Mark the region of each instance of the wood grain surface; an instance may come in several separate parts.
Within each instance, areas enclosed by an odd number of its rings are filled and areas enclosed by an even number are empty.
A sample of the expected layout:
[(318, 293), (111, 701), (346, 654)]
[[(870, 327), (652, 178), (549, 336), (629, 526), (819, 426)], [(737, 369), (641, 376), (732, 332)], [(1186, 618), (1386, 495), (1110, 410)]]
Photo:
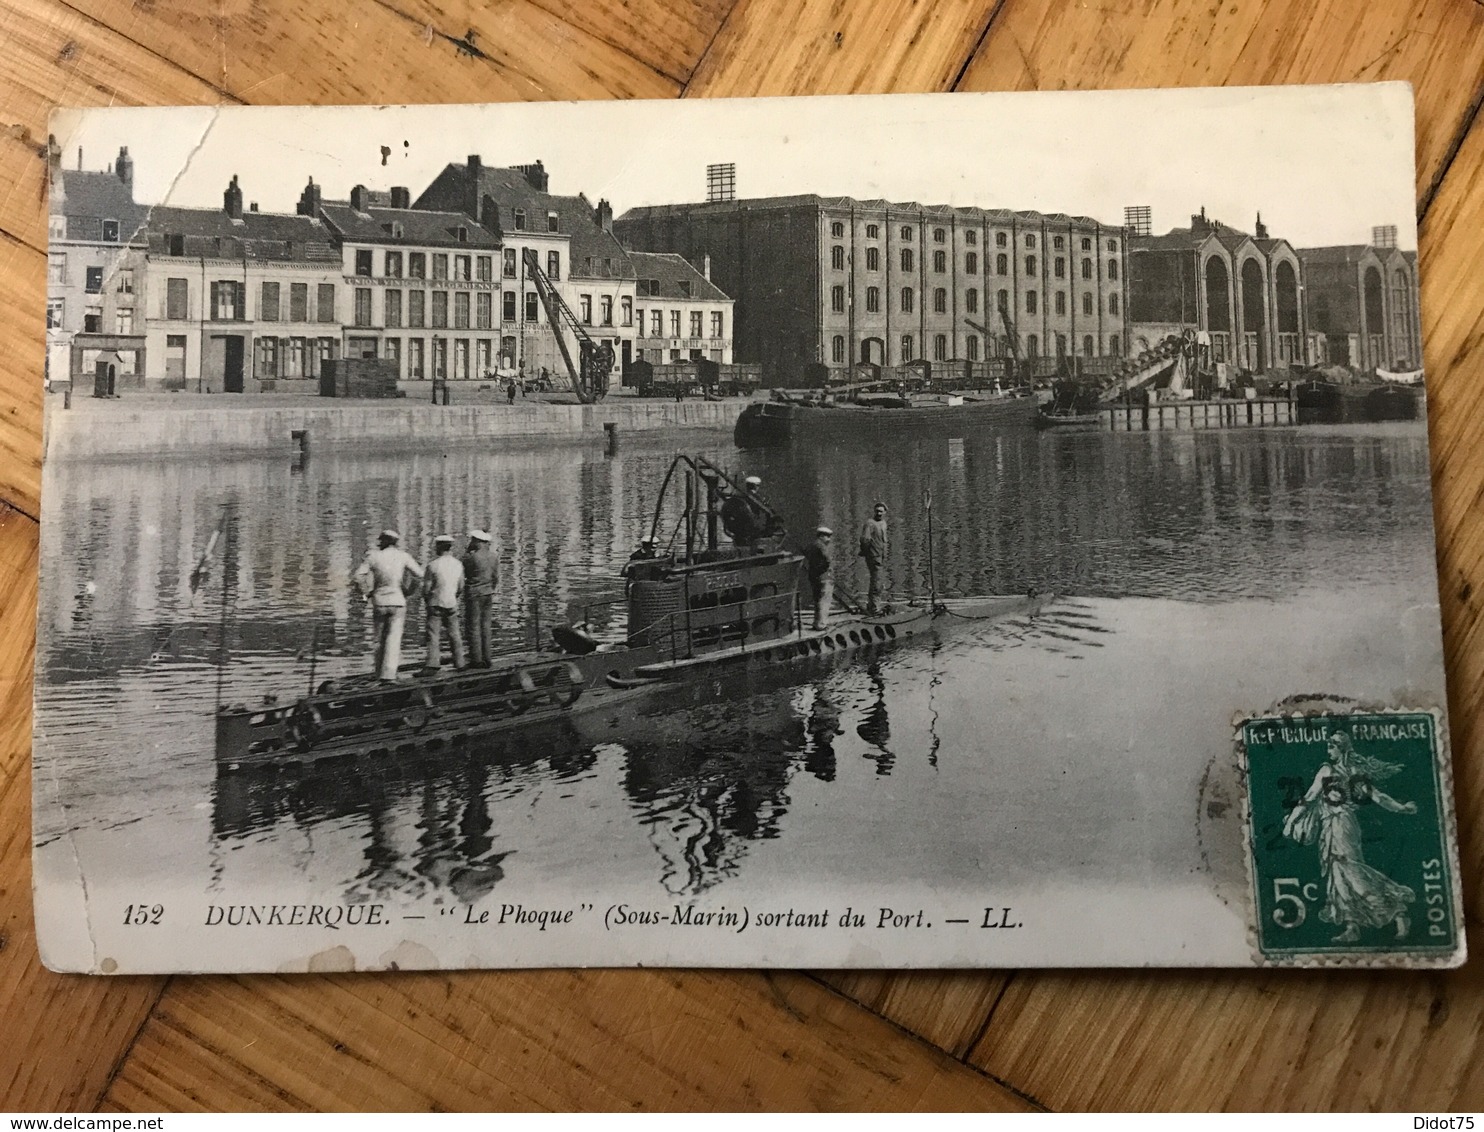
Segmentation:
[[(1465, 891), (1475, 949), (1484, 865), (1484, 732), (1478, 722), (1484, 677), (1484, 281), (1484, 5), (1474, 0), (1220, 0), (1101, 0), (1096, 6), (1040, 0), (509, 0), (343, 0), (335, 5), (269, 0), (0, 0), (0, 482), (0, 1018), (0, 1110), (185, 1109), (1119, 1109), (1124, 1108), (1443, 1109), (1484, 1108), (1484, 982), (1476, 964), (1451, 974), (1241, 973), (891, 973), (543, 972), (106, 980), (51, 975), (38, 962), (29, 896), (30, 704), (37, 561), (45, 253), (44, 144), (49, 110), (57, 105), (492, 101), (948, 90), (1047, 89), (1408, 79), (1417, 95), (1422, 292), (1438, 538)], [(1200, 138), (1190, 141), (1212, 165), (1241, 159)]]

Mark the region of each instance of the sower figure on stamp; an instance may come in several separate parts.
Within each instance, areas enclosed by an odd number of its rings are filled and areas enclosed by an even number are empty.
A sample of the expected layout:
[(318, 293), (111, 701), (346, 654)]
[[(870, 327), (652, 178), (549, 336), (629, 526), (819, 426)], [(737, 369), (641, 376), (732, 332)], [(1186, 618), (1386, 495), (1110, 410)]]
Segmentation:
[(496, 560), (491, 547), (491, 537), (485, 530), (477, 529), (470, 532), (469, 541), (462, 562), (464, 573), (464, 604), (465, 628), (468, 641), (469, 662), (471, 666), (489, 667), (491, 663), (491, 642), (493, 630), (493, 599), (497, 578)]
[(377, 550), (370, 551), (355, 573), (354, 578), (361, 592), (372, 604), (374, 620), (376, 674), (384, 681), (396, 681), (400, 662), (400, 652), (406, 614), (406, 591), (424, 576), (423, 568), (415, 559), (400, 548), (400, 533), (389, 528), (380, 533)]
[(820, 630), (827, 628), (833, 588), (831, 573), (832, 562), (830, 552), (833, 531), (825, 526), (819, 526), (816, 532), (816, 539), (803, 553), (814, 606), (813, 629)]
[(859, 537), (859, 556), (864, 559), (868, 574), (867, 615), (878, 615), (881, 611), (880, 604), (881, 586), (888, 550), (887, 507), (882, 501), (874, 505), (873, 517), (864, 523)]
[(464, 647), (459, 625), (461, 600), (464, 589), (464, 568), (453, 552), (453, 537), (441, 534), (435, 540), (436, 556), (426, 569), (425, 594), (427, 605), (427, 631), (428, 651), (425, 670), (436, 673), (441, 667), (442, 638), (445, 632), (449, 636), (455, 670), (465, 668)]

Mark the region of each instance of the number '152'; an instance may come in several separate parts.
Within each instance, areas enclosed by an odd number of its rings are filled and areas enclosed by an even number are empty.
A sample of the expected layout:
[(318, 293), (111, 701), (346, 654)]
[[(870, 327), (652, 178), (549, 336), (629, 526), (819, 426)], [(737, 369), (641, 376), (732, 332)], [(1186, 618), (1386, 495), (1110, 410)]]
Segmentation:
[(123, 920), (125, 926), (157, 925), (161, 923), (164, 910), (163, 905), (157, 904), (150, 906), (132, 904), (126, 907)]

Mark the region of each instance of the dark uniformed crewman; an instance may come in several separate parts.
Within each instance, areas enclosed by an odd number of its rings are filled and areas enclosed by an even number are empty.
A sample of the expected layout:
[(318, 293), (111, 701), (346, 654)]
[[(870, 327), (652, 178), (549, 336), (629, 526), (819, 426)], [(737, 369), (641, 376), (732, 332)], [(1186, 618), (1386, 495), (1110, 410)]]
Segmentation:
[(497, 566), (491, 545), (491, 536), (482, 528), (470, 532), (465, 554), (462, 558), (465, 582), (464, 595), (465, 633), (468, 641), (470, 665), (489, 668), (491, 662), (491, 643), (493, 624), (493, 598), (497, 580)]
[(723, 503), (719, 512), (723, 528), (740, 553), (757, 553), (759, 541), (779, 533), (780, 526), (776, 517), (762, 500), (760, 495), (761, 479), (755, 475), (746, 477), (743, 493), (730, 495)]
[(804, 550), (803, 555), (814, 604), (814, 614), (813, 629), (820, 630), (827, 628), (833, 588), (831, 573), (832, 563), (831, 553), (832, 531), (828, 526), (819, 526), (816, 532), (816, 539)]

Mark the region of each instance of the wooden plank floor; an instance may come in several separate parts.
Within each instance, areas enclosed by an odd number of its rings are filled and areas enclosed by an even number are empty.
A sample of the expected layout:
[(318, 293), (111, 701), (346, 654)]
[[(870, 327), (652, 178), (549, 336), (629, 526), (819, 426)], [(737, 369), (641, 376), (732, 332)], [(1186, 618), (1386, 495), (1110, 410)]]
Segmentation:
[[(1466, 893), (1475, 950), (1484, 842), (1484, 732), (1479, 719), (1484, 676), (1484, 283), (1484, 5), (1475, 0), (1222, 0), (1101, 0), (1097, 6), (1038, 0), (514, 0), (492, 5), (466, 0), (223, 0), (204, 9), (193, 0), (0, 0), (0, 396), (0, 1018), (0, 1108), (33, 1110), (463, 1108), (741, 1109), (798, 1108), (1393, 1108), (1439, 1111), (1484, 1108), (1484, 981), (1477, 964), (1448, 975), (1097, 973), (780, 974), (629, 971), (99, 980), (53, 976), (38, 964), (30, 907), (28, 766), (37, 533), (45, 253), (44, 142), (53, 105), (470, 101), (1409, 80), (1417, 96), (1423, 306), (1439, 545)], [(1208, 138), (1188, 139), (1207, 168), (1242, 159)]]

